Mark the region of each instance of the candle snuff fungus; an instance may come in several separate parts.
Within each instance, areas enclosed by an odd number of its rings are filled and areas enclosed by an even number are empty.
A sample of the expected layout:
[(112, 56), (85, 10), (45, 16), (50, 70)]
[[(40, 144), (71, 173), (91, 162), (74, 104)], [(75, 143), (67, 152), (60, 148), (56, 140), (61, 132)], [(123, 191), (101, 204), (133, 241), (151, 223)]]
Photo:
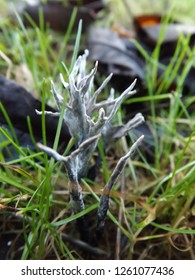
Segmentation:
[[(38, 143), (38, 147), (47, 154), (64, 163), (69, 180), (69, 188), (70, 198), (72, 205), (73, 212), (77, 213), (84, 210), (84, 205), (81, 186), (80, 182), (82, 178), (86, 177), (91, 158), (97, 146), (100, 135), (105, 143), (111, 143), (125, 135), (128, 131), (144, 122), (144, 118), (141, 113), (136, 114), (134, 118), (129, 121), (124, 125), (114, 126), (110, 122), (117, 112), (119, 107), (124, 100), (136, 93), (134, 89), (136, 80), (120, 95), (115, 98), (113, 89), (111, 89), (109, 97), (105, 100), (98, 102), (97, 100), (99, 95), (110, 81), (112, 73), (105, 79), (98, 89), (94, 91), (94, 78), (97, 71), (98, 63), (96, 62), (94, 67), (89, 74), (86, 74), (86, 64), (89, 50), (85, 50), (84, 54), (78, 57), (69, 76), (69, 83), (65, 82), (61, 73), (60, 79), (65, 91), (69, 96), (69, 100), (66, 105), (65, 110), (63, 104), (64, 98), (56, 89), (53, 82), (51, 80), (51, 91), (53, 95), (59, 112), (58, 113), (35, 111), (39, 114), (49, 114), (55, 117), (63, 113), (63, 120), (66, 124), (72, 138), (76, 139), (75, 148), (69, 155), (63, 156), (53, 149)], [(103, 189), (98, 209), (97, 218), (97, 232), (100, 233), (103, 231), (105, 220), (109, 206), (109, 198), (110, 192), (117, 179), (124, 167), (128, 159), (134, 152), (142, 142), (144, 137), (142, 134), (131, 147), (128, 153), (119, 160), (107, 184)]]

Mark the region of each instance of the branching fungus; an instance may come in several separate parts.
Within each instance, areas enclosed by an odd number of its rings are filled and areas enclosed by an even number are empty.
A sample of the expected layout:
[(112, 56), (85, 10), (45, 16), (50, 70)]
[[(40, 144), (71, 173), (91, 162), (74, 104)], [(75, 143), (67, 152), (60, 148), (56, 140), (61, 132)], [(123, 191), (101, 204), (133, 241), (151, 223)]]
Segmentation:
[[(124, 126), (112, 126), (111, 121), (124, 99), (128, 98), (136, 92), (134, 88), (136, 80), (117, 98), (114, 97), (114, 89), (111, 90), (109, 98), (101, 102), (97, 102), (98, 95), (100, 94), (112, 77), (111, 73), (97, 90), (93, 92), (94, 87), (93, 82), (97, 70), (98, 62), (88, 75), (86, 73), (86, 62), (88, 54), (86, 49), (84, 54), (78, 58), (69, 76), (69, 83), (65, 82), (61, 73), (60, 78), (64, 89), (68, 92), (69, 100), (63, 113), (63, 117), (66, 124), (72, 137), (77, 139), (75, 150), (65, 157), (50, 148), (38, 143), (38, 147), (49, 155), (53, 157), (58, 161), (64, 162), (65, 166), (70, 182), (69, 188), (73, 211), (76, 213), (82, 211), (84, 207), (81, 188), (80, 184), (81, 178), (86, 177), (87, 172), (92, 154), (97, 147), (98, 139), (102, 135), (105, 143), (113, 142), (127, 133), (131, 128), (136, 126), (144, 121), (143, 116), (139, 113)], [(128, 153), (120, 159), (108, 182), (103, 191), (98, 212), (98, 232), (102, 231), (108, 208), (109, 195), (112, 187), (123, 168), (127, 160), (141, 143), (143, 136), (141, 136), (133, 145)], [(51, 112), (41, 112), (37, 111), (38, 114), (50, 114), (54, 116), (59, 116), (61, 112), (64, 98), (56, 90), (53, 82), (51, 82), (51, 91), (55, 99), (59, 112), (54, 114)], [(95, 112), (98, 117), (95, 119)]]

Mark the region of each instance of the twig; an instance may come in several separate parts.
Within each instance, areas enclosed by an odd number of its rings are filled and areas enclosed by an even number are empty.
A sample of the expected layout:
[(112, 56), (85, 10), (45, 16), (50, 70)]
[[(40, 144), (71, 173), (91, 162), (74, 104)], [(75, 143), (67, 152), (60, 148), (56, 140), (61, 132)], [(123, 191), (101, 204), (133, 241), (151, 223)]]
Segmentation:
[(108, 257), (110, 255), (107, 252), (99, 248), (95, 247), (92, 246), (87, 243), (80, 240), (74, 238), (64, 233), (62, 233), (62, 238), (65, 242), (69, 242), (76, 246), (77, 246), (83, 250), (95, 255), (100, 256), (104, 256)]

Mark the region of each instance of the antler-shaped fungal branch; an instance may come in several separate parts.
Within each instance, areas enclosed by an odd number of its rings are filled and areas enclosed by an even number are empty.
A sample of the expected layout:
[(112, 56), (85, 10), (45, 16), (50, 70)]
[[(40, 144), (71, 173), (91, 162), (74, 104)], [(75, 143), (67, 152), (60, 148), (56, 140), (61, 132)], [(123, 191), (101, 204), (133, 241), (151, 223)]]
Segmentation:
[[(66, 157), (61, 156), (55, 151), (50, 148), (46, 147), (38, 143), (38, 147), (51, 156), (53, 156), (56, 160), (64, 162), (70, 181), (70, 193), (73, 203), (73, 210), (76, 212), (83, 210), (84, 206), (82, 199), (81, 188), (79, 183), (82, 177), (86, 177), (86, 175), (91, 157), (97, 145), (99, 136), (102, 135), (105, 140), (110, 133), (111, 120), (116, 113), (123, 100), (129, 97), (135, 93), (134, 87), (136, 82), (136, 80), (117, 98), (114, 97), (114, 89), (111, 90), (109, 98), (101, 102), (97, 102), (98, 97), (112, 77), (112, 73), (107, 77), (99, 88), (94, 93), (93, 91), (94, 85), (93, 84), (98, 65), (97, 61), (94, 67), (88, 75), (86, 73), (86, 62), (88, 54), (88, 50), (85, 50), (84, 54), (77, 59), (69, 76), (69, 81), (65, 82), (61, 73), (60, 75), (60, 79), (65, 91), (69, 96), (69, 100), (63, 113), (63, 117), (66, 124), (72, 137), (77, 139), (76, 145), (76, 150)], [(144, 121), (143, 115), (139, 114), (135, 119), (124, 126), (120, 126), (117, 133), (117, 127), (115, 127), (115, 133), (112, 138), (116, 139), (122, 137), (131, 127)], [(56, 89), (53, 82), (51, 82), (51, 91), (54, 97), (59, 113), (45, 112), (35, 111), (39, 114), (49, 114), (55, 117), (60, 115), (64, 98)]]
[(77, 149), (73, 151), (70, 155), (66, 156), (61, 155), (53, 149), (49, 147), (45, 146), (40, 143), (37, 143), (37, 146), (43, 151), (47, 154), (55, 159), (64, 163), (70, 180), (69, 181), (69, 185), (70, 199), (72, 204), (72, 208), (75, 214), (76, 213), (81, 211), (85, 209), (82, 196), (82, 191), (81, 187), (79, 183), (78, 172), (78, 155), (84, 151), (88, 149), (88, 146), (98, 139), (100, 135), (96, 135), (86, 140), (82, 143), (81, 143)]
[(131, 147), (129, 151), (125, 156), (121, 157), (112, 173), (108, 182), (105, 186), (103, 190), (102, 195), (100, 199), (100, 202), (98, 210), (97, 232), (97, 235), (100, 237), (102, 234), (108, 209), (109, 209), (109, 199), (111, 190), (116, 181), (124, 168), (127, 161), (129, 157), (130, 157), (134, 154), (135, 150), (139, 147), (141, 143), (144, 138), (144, 135), (141, 136), (141, 137), (137, 139), (137, 140)]

